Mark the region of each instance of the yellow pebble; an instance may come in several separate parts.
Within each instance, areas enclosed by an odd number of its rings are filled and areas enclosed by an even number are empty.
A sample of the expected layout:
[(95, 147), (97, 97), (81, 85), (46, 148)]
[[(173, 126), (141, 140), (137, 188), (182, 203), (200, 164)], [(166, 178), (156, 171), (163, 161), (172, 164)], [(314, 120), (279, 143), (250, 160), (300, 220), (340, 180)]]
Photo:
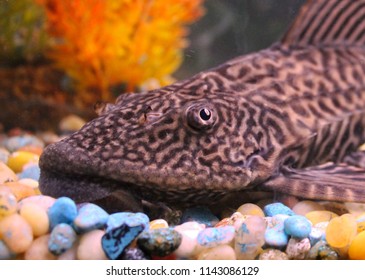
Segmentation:
[(9, 168), (6, 164), (0, 161), (0, 184), (1, 184), (5, 182), (11, 181), (15, 181), (18, 179), (16, 175), (13, 170)]
[(236, 211), (236, 212), (240, 212), (243, 215), (251, 215), (256, 216), (265, 217), (265, 215), (263, 211), (260, 207), (255, 204), (249, 203), (248, 203), (241, 205)]
[(23, 166), (29, 163), (38, 163), (39, 159), (39, 156), (33, 153), (25, 151), (18, 151), (13, 153), (9, 156), (7, 164), (15, 173), (19, 173), (23, 170)]
[(33, 241), (31, 245), (25, 253), (24, 255), (24, 259), (27, 260), (55, 260), (56, 256), (49, 252), (48, 248), (48, 244), (50, 236), (51, 235), (47, 234), (39, 237)]
[(39, 186), (39, 182), (33, 179), (29, 178), (26, 178), (18, 180), (18, 183), (32, 187), (33, 189), (37, 189)]
[(6, 217), (15, 213), (16, 211), (17, 205), (17, 201), (15, 196), (7, 191), (3, 190), (4, 191), (0, 191), (0, 220), (1, 220)]
[(31, 227), (24, 218), (23, 218), (18, 214), (14, 214), (4, 218), (0, 222), (0, 239), (4, 241), (4, 242), (11, 251), (15, 253), (21, 253), (26, 251), (30, 246), (33, 240), (33, 235)]
[(227, 245), (218, 245), (218, 246), (208, 249), (205, 250), (200, 253), (199, 254), (197, 258), (199, 260), (236, 260), (236, 255), (234, 250), (231, 246)]
[(365, 260), (365, 231), (361, 231), (353, 240), (349, 248), (348, 255), (349, 253), (349, 258), (353, 260)]
[(26, 220), (31, 227), (33, 232), (33, 236), (37, 237), (48, 233), (49, 229), (49, 220), (47, 212), (40, 206), (36, 204), (31, 203), (27, 203), (27, 204), (22, 205), (19, 212), (22, 217)]
[(325, 207), (322, 205), (316, 202), (307, 200), (304, 200), (299, 202), (291, 209), (298, 215), (300, 215), (304, 216), (308, 213), (314, 211), (320, 211), (325, 210)]
[(317, 223), (329, 221), (334, 218), (337, 217), (338, 217), (338, 215), (330, 211), (325, 211), (319, 210), (321, 211), (313, 211), (309, 212), (304, 216), (311, 221), (313, 225), (317, 224)]
[(326, 239), (329, 245), (335, 248), (344, 248), (348, 246), (357, 234), (357, 224), (354, 216), (350, 214), (345, 214), (338, 217), (333, 218), (329, 223), (326, 229)]
[(356, 219), (357, 225), (357, 229), (358, 233), (363, 232), (361, 231), (365, 231), (365, 214), (363, 214), (359, 215)]
[(153, 220), (148, 224), (150, 225), (150, 229), (169, 228), (168, 227), (168, 223), (163, 219), (155, 219), (157, 220)]

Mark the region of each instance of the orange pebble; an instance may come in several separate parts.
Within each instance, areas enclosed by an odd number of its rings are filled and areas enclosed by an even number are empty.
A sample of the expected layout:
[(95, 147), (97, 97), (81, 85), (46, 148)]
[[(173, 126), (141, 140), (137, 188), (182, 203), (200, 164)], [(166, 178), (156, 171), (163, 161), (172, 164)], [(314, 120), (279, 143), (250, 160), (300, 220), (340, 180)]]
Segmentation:
[(31, 153), (35, 154), (39, 156), (42, 154), (43, 150), (43, 148), (29, 145), (28, 146), (24, 146), (18, 149), (18, 151), (30, 152)]
[[(18, 182), (7, 182), (1, 185), (0, 184), (0, 189), (7, 189), (11, 191), (17, 199), (17, 201), (18, 201), (24, 198), (35, 195), (37, 194), (34, 188), (31, 187), (27, 185), (22, 184)], [(4, 188), (1, 187), (6, 187)]]

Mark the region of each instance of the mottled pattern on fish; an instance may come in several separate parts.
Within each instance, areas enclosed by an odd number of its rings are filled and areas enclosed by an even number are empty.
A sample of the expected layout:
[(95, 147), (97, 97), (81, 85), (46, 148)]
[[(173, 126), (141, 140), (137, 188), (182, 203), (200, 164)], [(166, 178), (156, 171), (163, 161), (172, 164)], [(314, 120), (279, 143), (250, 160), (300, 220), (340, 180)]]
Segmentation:
[(321, 199), (341, 201), (365, 201), (365, 173), (364, 158), (361, 152), (354, 153), (365, 138), (365, 1), (335, 0), (319, 0), (306, 3), (293, 25), (282, 41), (265, 50), (237, 58), (215, 68), (198, 74), (189, 79), (146, 93), (121, 95), (115, 103), (102, 106), (98, 109), (100, 116), (87, 124), (79, 131), (60, 142), (47, 147), (41, 159), (41, 188), (44, 193), (56, 196), (67, 195), (79, 201), (96, 200), (114, 195), (121, 204), (133, 197), (172, 204), (199, 203), (213, 203), (225, 194), (254, 188), (281, 192), (312, 199)]

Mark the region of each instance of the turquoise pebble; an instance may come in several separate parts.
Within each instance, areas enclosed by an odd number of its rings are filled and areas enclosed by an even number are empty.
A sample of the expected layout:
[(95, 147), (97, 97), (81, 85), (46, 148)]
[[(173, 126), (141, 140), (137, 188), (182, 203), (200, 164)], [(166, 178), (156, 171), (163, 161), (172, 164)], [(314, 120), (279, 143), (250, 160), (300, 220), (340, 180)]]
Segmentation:
[(21, 172), (22, 173), (17, 174), (19, 179), (23, 179), (28, 178), (38, 181), (39, 181), (40, 173), (40, 169), (38, 164), (32, 164), (28, 166)]
[(137, 239), (137, 245), (145, 252), (153, 256), (157, 256), (162, 257), (166, 256), (170, 254), (178, 248), (181, 243), (182, 239), (182, 235), (178, 232), (171, 228), (160, 228), (158, 229), (154, 229), (147, 231), (142, 232)]
[(71, 225), (76, 217), (77, 215), (77, 208), (75, 202), (71, 199), (67, 197), (59, 197), (49, 209), (48, 211), (48, 215), (50, 220), (50, 225), (51, 231), (57, 224), (64, 223), (69, 224)]
[(109, 215), (109, 216), (107, 220), (106, 225), (107, 226), (106, 231), (108, 231), (114, 228), (117, 228), (124, 224), (128, 225), (130, 227), (138, 226), (139, 225), (143, 226), (144, 231), (149, 229), (149, 218), (146, 214), (139, 212), (135, 213), (125, 212), (119, 212)]
[(8, 260), (14, 258), (15, 256), (9, 249), (1, 239), (0, 242), (0, 260)]
[(266, 229), (265, 234), (265, 243), (270, 246), (272, 246), (278, 248), (286, 246), (289, 240), (289, 236), (285, 233), (284, 226), (285, 221), (289, 216), (281, 214), (279, 214), (272, 217), (271, 218), (270, 223), (271, 225)]
[(102, 248), (106, 255), (109, 259), (113, 260), (121, 258), (124, 251), (127, 246), (132, 243), (133, 240), (143, 231), (144, 227), (143, 225), (131, 226), (126, 225), (128, 224), (121, 224), (120, 226), (109, 229), (102, 237)]
[(212, 228), (207, 228), (203, 230), (199, 233), (197, 237), (197, 241), (201, 246), (209, 248), (224, 244), (226, 244), (230, 242), (234, 239), (235, 235), (235, 228), (232, 226), (222, 226), (224, 227)]
[(323, 231), (323, 230), (313, 227), (308, 237), (310, 241), (312, 247), (316, 243), (321, 240), (325, 240), (325, 235)]
[(86, 203), (80, 208), (76, 217), (73, 222), (75, 230), (79, 233), (84, 233), (91, 230), (95, 229), (99, 229), (104, 227), (108, 219), (109, 215), (107, 212), (100, 207), (94, 204), (90, 203)]
[(71, 248), (76, 240), (77, 236), (75, 232), (72, 227), (68, 224), (62, 223), (61, 224), (57, 224), (53, 229), (50, 235), (50, 237), (48, 243), (48, 250), (52, 253), (56, 255), (59, 255)]
[(281, 203), (271, 203), (273, 204), (269, 204), (264, 207), (264, 211), (265, 215), (271, 217), (279, 214), (283, 214), (291, 216), (296, 214), (290, 209), (290, 208)]
[(23, 135), (19, 136), (16, 136), (10, 137), (5, 140), (4, 140), (3, 144), (8, 150), (12, 152), (17, 150), (25, 146), (31, 146), (43, 148), (44, 144), (41, 140), (34, 136), (30, 135)]
[(284, 229), (286, 234), (295, 238), (301, 239), (306, 238), (308, 237), (310, 233), (312, 228), (311, 223), (306, 217), (298, 215), (294, 215), (287, 218), (284, 223)]
[(197, 206), (199, 207), (195, 207), (186, 209), (181, 218), (181, 224), (188, 222), (195, 221), (201, 224), (205, 224), (208, 227), (212, 227), (219, 222), (219, 220), (209, 209), (209, 208), (201, 206)]

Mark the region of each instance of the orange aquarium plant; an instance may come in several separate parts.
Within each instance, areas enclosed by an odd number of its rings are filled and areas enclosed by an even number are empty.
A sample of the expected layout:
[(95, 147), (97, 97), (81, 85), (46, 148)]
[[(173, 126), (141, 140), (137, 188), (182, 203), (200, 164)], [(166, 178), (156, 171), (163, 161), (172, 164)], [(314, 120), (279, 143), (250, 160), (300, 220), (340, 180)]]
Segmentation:
[(159, 87), (171, 83), (171, 75), (182, 62), (182, 50), (186, 45), (187, 25), (198, 19), (203, 13), (202, 0), (103, 0), (75, 0), (71, 1), (53, 0), (34, 0), (45, 8), (46, 14), (47, 31), (54, 38), (50, 56), (56, 63), (56, 65), (62, 69), (75, 81), (82, 98), (87, 100), (93, 98), (86, 93), (90, 88), (99, 93), (98, 97), (107, 100), (113, 99), (109, 88), (116, 85), (125, 84), (127, 91), (133, 91), (150, 84), (153, 80)]

